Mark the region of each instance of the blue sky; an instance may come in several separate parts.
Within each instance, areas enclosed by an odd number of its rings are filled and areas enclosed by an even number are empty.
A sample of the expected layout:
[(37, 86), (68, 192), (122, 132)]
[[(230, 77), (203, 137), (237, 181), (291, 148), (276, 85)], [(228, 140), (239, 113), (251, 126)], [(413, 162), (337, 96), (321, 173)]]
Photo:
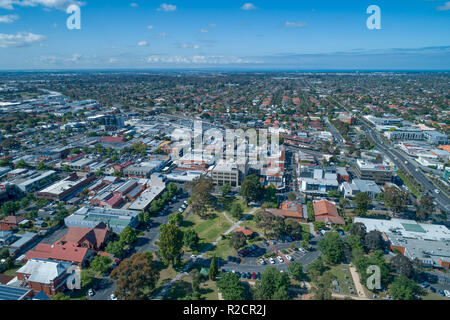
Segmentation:
[[(432, 0), (393, 0), (381, 1), (349, 0), (345, 1), (317, 0), (257, 0), (248, 2), (233, 0), (169, 0), (165, 1), (153, 0), (0, 0), (0, 69), (90, 69), (144, 68), (203, 68), (290, 69), (295, 70), (332, 69), (450, 69), (450, 1)], [(69, 30), (66, 26), (66, 21), (69, 16), (64, 10), (72, 3), (79, 4), (81, 11), (81, 30)], [(370, 15), (365, 12), (369, 5), (378, 5), (381, 9), (381, 30), (369, 30), (365, 23)]]

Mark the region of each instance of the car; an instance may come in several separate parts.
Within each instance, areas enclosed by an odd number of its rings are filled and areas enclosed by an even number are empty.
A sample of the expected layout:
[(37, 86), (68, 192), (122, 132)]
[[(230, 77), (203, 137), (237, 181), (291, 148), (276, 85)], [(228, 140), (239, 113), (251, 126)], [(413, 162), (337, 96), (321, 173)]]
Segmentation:
[(248, 273), (246, 275), (248, 279), (251, 279), (252, 275), (250, 272), (246, 272)]
[(242, 273), (241, 276), (241, 278), (246, 278), (247, 277), (245, 273)]
[(230, 256), (228, 256), (227, 259), (227, 261), (230, 261), (228, 262), (232, 261), (232, 257)]
[(289, 255), (284, 256), (290, 261), (293, 261), (293, 258)]
[(440, 191), (439, 189), (435, 189), (434, 191), (437, 195), (438, 193), (439, 195)]
[(421, 284), (421, 285), (422, 288), (426, 288), (431, 285), (430, 284), (429, 282), (425, 282)]
[(283, 260), (281, 256), (277, 256), (277, 260), (281, 263), (283, 262)]
[(195, 255), (191, 255), (191, 259), (194, 260), (194, 261), (198, 259), (198, 256)]
[(446, 297), (450, 298), (450, 291), (448, 290), (444, 290), (444, 293)]
[(269, 258), (269, 260), (271, 264), (275, 264), (275, 262), (273, 258)]
[(178, 212), (183, 213), (184, 211), (181, 207), (180, 209), (179, 207)]
[(265, 265), (266, 263), (264, 259), (259, 259), (259, 263), (262, 265)]
[(88, 295), (90, 296), (94, 296), (95, 295), (95, 291), (94, 293), (93, 289), (89, 289), (88, 291)]
[(189, 202), (185, 201), (182, 203), (187, 206), (189, 204), (187, 203)]
[(254, 272), (251, 274), (252, 278), (252, 279), (256, 279), (256, 275), (257, 276), (255, 272)]
[(259, 271), (256, 275), (256, 279), (261, 279), (261, 274)]
[(117, 297), (113, 294), (110, 295), (110, 300), (118, 300)]
[(444, 290), (440, 289), (439, 291), (438, 289), (438, 294), (442, 296), (445, 296)]

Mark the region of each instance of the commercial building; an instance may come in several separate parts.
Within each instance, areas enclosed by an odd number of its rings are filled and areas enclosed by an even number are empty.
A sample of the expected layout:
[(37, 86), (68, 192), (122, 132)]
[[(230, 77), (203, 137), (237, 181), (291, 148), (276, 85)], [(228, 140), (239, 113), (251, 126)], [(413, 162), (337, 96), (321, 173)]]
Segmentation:
[(329, 226), (332, 225), (344, 225), (345, 221), (343, 217), (339, 216), (335, 203), (331, 202), (327, 200), (321, 200), (319, 201), (315, 201), (313, 204), (314, 213), (315, 217), (315, 221), (325, 222), (324, 223)]
[(36, 199), (44, 199), (56, 201), (60, 201), (64, 200), (72, 195), (77, 191), (82, 191), (81, 189), (85, 187), (95, 179), (95, 175), (90, 173), (86, 174), (80, 173), (72, 173), (66, 178), (53, 184), (46, 188), (36, 193)]
[[(42, 187), (51, 182), (56, 175), (56, 171), (50, 170), (42, 172), (31, 170), (25, 170), (27, 171), (20, 174), (13, 180), (9, 181), (17, 186), (22, 192), (29, 193), (34, 192), (38, 190)], [(13, 172), (11, 170), (10, 174)]]
[(383, 134), (392, 141), (405, 140), (422, 140), (425, 138), (424, 134), (425, 133), (420, 130), (412, 128), (398, 128), (400, 129), (396, 129), (393, 131), (387, 131)]
[(145, 191), (141, 193), (139, 197), (127, 208), (130, 210), (145, 211), (149, 207), (151, 203), (155, 200), (162, 194), (166, 187), (165, 182), (158, 176), (155, 173), (152, 178), (148, 184), (149, 186)]
[(93, 228), (98, 225), (99, 222), (102, 222), (112, 229), (113, 232), (120, 234), (126, 226), (136, 227), (138, 224), (138, 212), (133, 210), (114, 209), (110, 209), (86, 206), (81, 208), (65, 219), (66, 226)]
[(237, 164), (236, 162), (224, 161), (220, 161), (211, 171), (211, 175), (213, 182), (214, 186), (222, 186), (227, 184), (234, 188), (235, 187), (239, 187), (244, 178), (248, 171), (247, 164)]
[(375, 164), (358, 158), (355, 168), (355, 172), (358, 178), (362, 180), (371, 180), (375, 181), (375, 183), (384, 185), (387, 182), (391, 182), (393, 174), (393, 171), (391, 167), (381, 164)]
[(381, 193), (382, 191), (378, 185), (372, 180), (365, 180), (355, 179), (350, 183), (346, 182), (342, 183), (339, 189), (344, 195), (344, 197), (354, 197), (359, 193), (363, 192), (369, 195), (373, 200), (377, 194)]
[(419, 223), (413, 220), (397, 219), (386, 220), (355, 217), (353, 223), (362, 223), (365, 225), (367, 232), (374, 230), (380, 231), (392, 251), (397, 250), (411, 260), (418, 258), (426, 268), (427, 267), (449, 270), (450, 266), (450, 230), (443, 225)]
[(435, 145), (443, 145), (447, 144), (449, 140), (448, 139), (447, 135), (436, 131), (424, 131), (424, 136), (425, 138), (430, 144)]
[(307, 218), (308, 219), (306, 206), (297, 203), (293, 201), (289, 201), (287, 202), (283, 202), (280, 207), (280, 209), (266, 209), (266, 211), (274, 215), (280, 216), (284, 218), (289, 218), (302, 222), (307, 222)]
[(318, 194), (326, 194), (332, 190), (338, 190), (338, 186), (339, 186), (337, 174), (335, 168), (321, 168), (306, 166), (301, 166), (299, 171), (298, 178), (300, 190), (305, 193)]

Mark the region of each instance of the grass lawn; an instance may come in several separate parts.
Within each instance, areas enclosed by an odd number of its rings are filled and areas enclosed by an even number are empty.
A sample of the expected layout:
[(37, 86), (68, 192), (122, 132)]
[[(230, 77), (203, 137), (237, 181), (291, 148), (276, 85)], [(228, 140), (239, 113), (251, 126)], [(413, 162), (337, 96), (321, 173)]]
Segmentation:
[(192, 214), (183, 222), (181, 230), (184, 231), (191, 227), (198, 233), (201, 242), (212, 243), (221, 235), (227, 230), (231, 227), (231, 223), (220, 213), (216, 213), (212, 219), (203, 220), (199, 216)]
[(450, 300), (450, 299), (442, 296), (436, 293), (434, 293), (427, 291), (427, 295), (423, 296), (422, 299), (423, 300)]
[(215, 281), (208, 280), (208, 281), (201, 283), (200, 288), (201, 295), (201, 299), (206, 300), (218, 300), (218, 289)]
[(221, 258), (225, 260), (228, 256), (232, 256), (236, 255), (236, 251), (234, 249), (229, 246), (229, 240), (227, 239), (222, 239), (224, 240), (220, 240), (213, 250), (209, 251), (207, 254), (208, 257), (212, 257), (214, 254), (217, 258)]

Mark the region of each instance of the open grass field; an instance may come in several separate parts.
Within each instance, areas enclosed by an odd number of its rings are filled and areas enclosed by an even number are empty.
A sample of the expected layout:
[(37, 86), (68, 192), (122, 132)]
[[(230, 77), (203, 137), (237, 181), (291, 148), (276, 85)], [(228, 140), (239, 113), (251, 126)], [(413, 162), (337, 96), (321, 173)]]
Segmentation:
[(204, 220), (196, 215), (191, 214), (188, 219), (183, 222), (181, 230), (185, 231), (189, 228), (193, 228), (198, 234), (201, 242), (209, 243), (213, 242), (227, 230), (231, 227), (231, 223), (220, 213), (215, 213), (213, 218), (209, 218)]

